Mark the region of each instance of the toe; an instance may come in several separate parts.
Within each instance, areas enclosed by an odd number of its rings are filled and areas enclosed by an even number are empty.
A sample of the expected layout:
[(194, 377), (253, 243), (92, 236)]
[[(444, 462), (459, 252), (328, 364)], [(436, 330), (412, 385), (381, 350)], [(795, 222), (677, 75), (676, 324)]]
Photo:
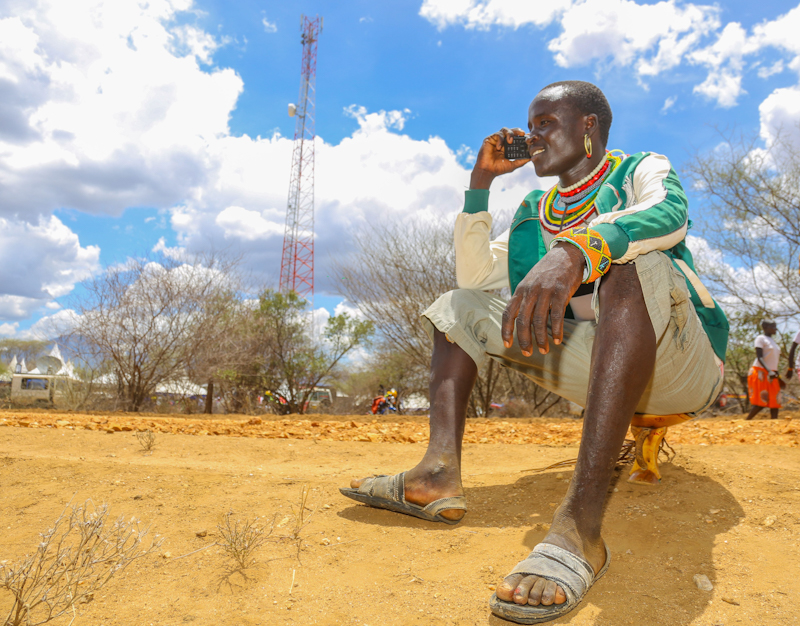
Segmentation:
[(544, 587), (541, 598), (541, 605), (549, 606), (553, 604), (555, 600), (557, 585), (552, 581), (547, 581)]
[(523, 605), (528, 603), (529, 595), (531, 589), (534, 585), (537, 579), (535, 576), (527, 576), (521, 580), (514, 591), (513, 600), (515, 603)]
[(515, 589), (524, 576), (517, 574), (512, 574), (504, 579), (504, 581), (496, 588), (496, 594), (499, 599), (505, 601), (512, 601)]
[(350, 485), (351, 489), (358, 489), (361, 485), (365, 479), (363, 478), (359, 478), (361, 479), (355, 479), (351, 480)]
[(450, 520), (455, 521), (461, 520), (465, 515), (466, 511), (459, 509), (446, 509), (442, 511), (441, 510), (440, 515), (446, 519)]
[(531, 589), (528, 600), (528, 604), (535, 606), (540, 604), (542, 599), (542, 594), (544, 590), (545, 585), (547, 581), (545, 579), (537, 577), (532, 577), (535, 579), (535, 583)]

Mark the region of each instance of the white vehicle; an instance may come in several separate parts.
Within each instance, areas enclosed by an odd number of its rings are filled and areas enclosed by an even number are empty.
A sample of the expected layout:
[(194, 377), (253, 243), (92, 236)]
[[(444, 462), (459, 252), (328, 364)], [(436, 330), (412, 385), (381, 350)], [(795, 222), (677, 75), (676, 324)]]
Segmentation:
[(61, 395), (62, 391), (58, 386), (63, 385), (64, 376), (59, 376), (27, 373), (25, 374), (13, 374), (11, 384), (11, 401), (28, 400), (37, 400), (52, 401), (57, 396)]

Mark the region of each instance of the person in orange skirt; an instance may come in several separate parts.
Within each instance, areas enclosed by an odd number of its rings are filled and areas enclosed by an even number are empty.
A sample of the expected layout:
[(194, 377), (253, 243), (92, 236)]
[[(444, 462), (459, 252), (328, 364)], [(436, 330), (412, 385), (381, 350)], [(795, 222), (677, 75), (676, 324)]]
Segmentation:
[(764, 320), (761, 324), (763, 334), (758, 336), (755, 341), (756, 358), (751, 367), (748, 378), (749, 399), (752, 407), (748, 415), (745, 419), (750, 420), (764, 408), (770, 408), (770, 419), (777, 419), (779, 410), (781, 406), (781, 390), (785, 385), (780, 376), (778, 370), (781, 349), (772, 337), (777, 331), (777, 324), (772, 321)]

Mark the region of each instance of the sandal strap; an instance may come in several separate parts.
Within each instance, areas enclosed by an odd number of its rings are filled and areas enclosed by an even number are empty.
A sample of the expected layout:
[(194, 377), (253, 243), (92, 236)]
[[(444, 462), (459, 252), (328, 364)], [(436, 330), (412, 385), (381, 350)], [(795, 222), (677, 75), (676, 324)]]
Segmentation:
[(382, 475), (366, 478), (359, 488), (357, 492), (372, 496), (403, 503), (405, 502), (404, 493), (404, 472), (399, 474), (390, 476), (386, 475)]
[(534, 575), (554, 582), (562, 588), (567, 597), (567, 602), (571, 604), (580, 600), (588, 590), (595, 578), (594, 572), (590, 564), (584, 559), (564, 549), (554, 545), (540, 542), (534, 549), (528, 557), (522, 561), (512, 570), (511, 574)]
[(423, 507), (423, 511), (432, 515), (437, 515), (444, 510), (467, 510), (466, 499), (464, 496), (453, 496), (451, 497), (447, 497), (436, 500)]

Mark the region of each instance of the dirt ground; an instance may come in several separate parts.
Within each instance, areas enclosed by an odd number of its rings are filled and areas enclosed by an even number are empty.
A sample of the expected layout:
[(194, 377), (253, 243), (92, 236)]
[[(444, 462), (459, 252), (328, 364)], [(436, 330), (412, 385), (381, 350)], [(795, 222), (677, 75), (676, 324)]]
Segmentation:
[[(359, 505), (337, 493), (353, 477), (400, 471), (413, 465), (423, 452), (427, 435), (427, 419), (311, 416), (302, 420), (111, 415), (86, 415), (0, 411), (0, 561), (13, 562), (36, 548), (39, 533), (52, 523), (69, 500), (106, 502), (114, 515), (138, 516), (165, 538), (158, 555), (135, 562), (80, 609), (74, 626), (268, 625), (281, 624), (456, 626), (509, 624), (491, 616), (486, 605), (496, 583), (544, 537), (552, 512), (567, 488), (572, 470), (530, 471), (576, 455), (581, 421), (537, 419), (470, 420), (464, 446), (464, 479), (469, 511), (463, 522), (451, 528)], [(552, 624), (635, 626), (787, 625), (800, 623), (800, 579), (798, 575), (800, 515), (800, 464), (798, 419), (746, 421), (735, 419), (701, 419), (670, 429), (669, 438), (678, 455), (663, 466), (663, 483), (654, 487), (631, 485), (624, 469), (612, 490), (603, 533), (614, 557), (609, 571), (577, 610)], [(236, 573), (218, 546), (217, 522), (230, 509), (240, 518), (278, 519), (273, 541), (256, 554), (256, 566)], [(277, 536), (287, 533), (304, 484), (310, 487), (309, 508), (316, 509), (304, 531), (299, 558), (293, 545)], [(156, 432), (156, 448), (149, 454), (141, 451), (133, 431), (146, 429)], [(713, 591), (699, 591), (691, 577), (705, 573), (714, 585)], [(9, 596), (0, 591), (0, 618), (10, 604)], [(210, 549), (177, 558), (210, 544)]]

